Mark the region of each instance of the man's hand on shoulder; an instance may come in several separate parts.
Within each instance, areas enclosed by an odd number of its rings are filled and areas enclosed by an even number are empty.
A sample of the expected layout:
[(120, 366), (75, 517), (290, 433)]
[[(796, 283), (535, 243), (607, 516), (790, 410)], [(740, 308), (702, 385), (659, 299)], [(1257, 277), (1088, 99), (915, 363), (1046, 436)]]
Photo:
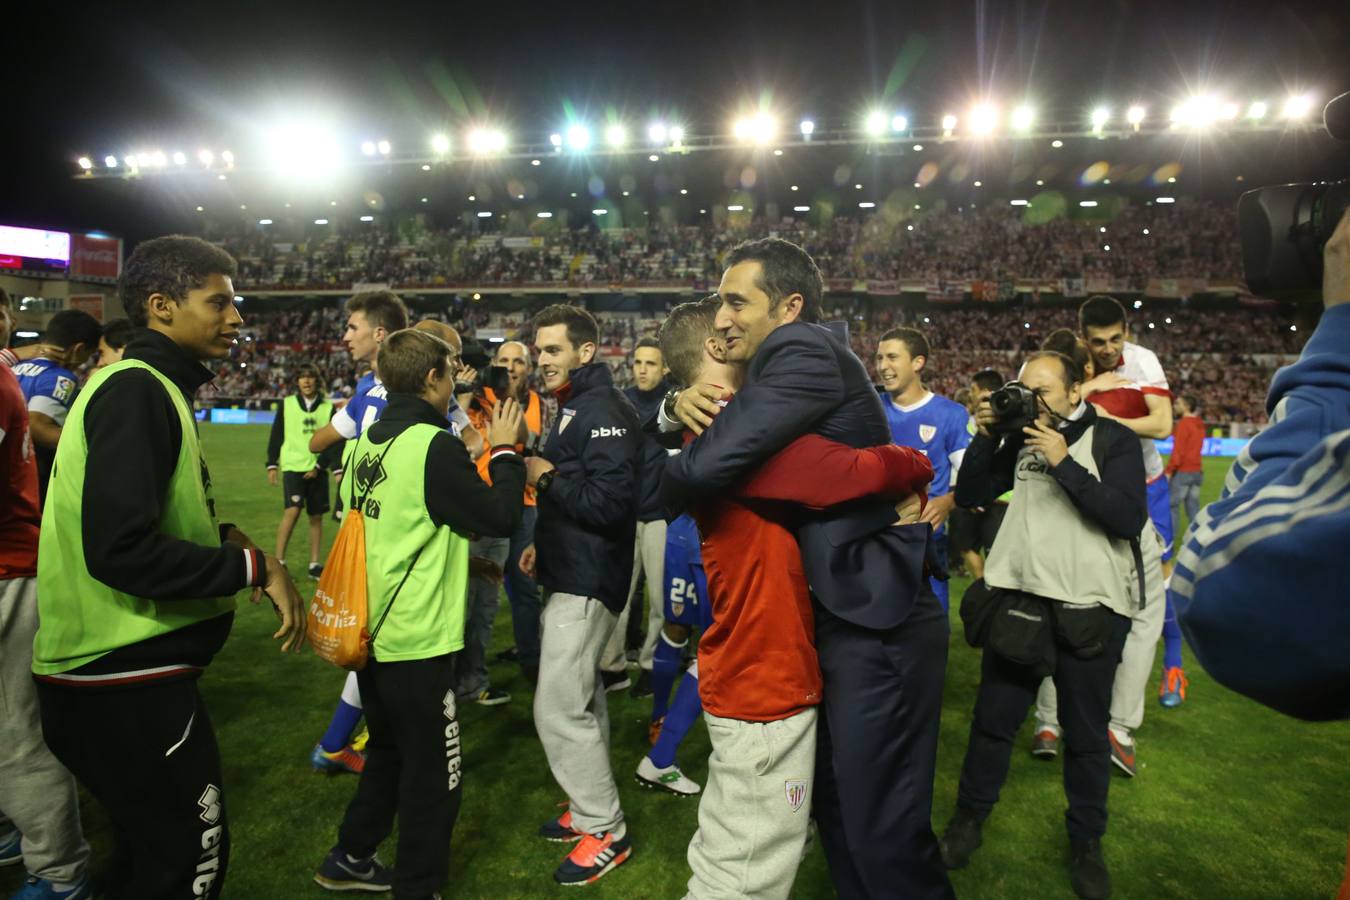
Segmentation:
[(706, 428), (711, 426), (713, 419), (721, 412), (722, 406), (721, 402), (727, 391), (721, 386), (704, 383), (691, 386), (677, 395), (674, 412), (676, 418), (697, 435), (701, 434)]

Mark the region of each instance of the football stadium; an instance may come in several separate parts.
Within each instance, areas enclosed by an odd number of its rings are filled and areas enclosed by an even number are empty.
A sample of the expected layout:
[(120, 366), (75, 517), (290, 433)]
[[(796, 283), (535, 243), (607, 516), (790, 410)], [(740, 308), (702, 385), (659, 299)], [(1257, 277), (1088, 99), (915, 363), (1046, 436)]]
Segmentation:
[(197, 11), (56, 18), (6, 54), (24, 94), (60, 98), (12, 125), (0, 233), (0, 895), (21, 900), (320, 897), (336, 891), (414, 899), (548, 897), (569, 886), (614, 898), (1350, 898), (1350, 623), (1344, 555), (1350, 536), (1350, 89), (1341, 61), (1350, 15), (1330, 7), (1251, 9), (1151, 1), (1089, 10), (1057, 4), (823, 8), (797, 3), (672, 11), (638, 7)]

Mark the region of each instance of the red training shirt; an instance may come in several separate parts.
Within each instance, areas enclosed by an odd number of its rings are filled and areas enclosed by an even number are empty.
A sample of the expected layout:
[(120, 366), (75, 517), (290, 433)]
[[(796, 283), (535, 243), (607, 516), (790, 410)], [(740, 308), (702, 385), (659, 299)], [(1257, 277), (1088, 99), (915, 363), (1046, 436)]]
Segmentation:
[(7, 365), (0, 365), (0, 492), (0, 580), (35, 577), (41, 514), (38, 499), (38, 482), (36, 458), (29, 430), (29, 422), (25, 400), (16, 378)]
[(1165, 471), (1169, 476), (1178, 471), (1192, 473), (1202, 471), (1201, 453), (1205, 434), (1205, 427), (1203, 421), (1199, 416), (1187, 415), (1178, 420), (1174, 428), (1174, 447)]

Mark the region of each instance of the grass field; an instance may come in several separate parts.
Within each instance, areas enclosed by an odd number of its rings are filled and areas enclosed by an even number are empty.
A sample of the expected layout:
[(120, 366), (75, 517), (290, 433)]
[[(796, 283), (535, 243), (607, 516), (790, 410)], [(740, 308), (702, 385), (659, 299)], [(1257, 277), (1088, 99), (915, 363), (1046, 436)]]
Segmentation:
[[(1350, 789), (1350, 723), (1314, 725), (1288, 720), (1222, 688), (1191, 664), (1188, 700), (1182, 708), (1165, 712), (1151, 699), (1138, 738), (1140, 773), (1133, 781), (1113, 776), (1106, 853), (1120, 898), (1330, 898), (1344, 868)], [(276, 623), (269, 607), (240, 607), (231, 641), (201, 683), (221, 744), (233, 840), (232, 858), (224, 896), (238, 900), (285, 900), (325, 895), (310, 879), (329, 847), (357, 780), (316, 774), (309, 768), (308, 753), (325, 728), (344, 674), (309, 655), (283, 658), (269, 639)], [(514, 668), (497, 665), (493, 683), (514, 693), (512, 704), (492, 709), (461, 705), (464, 744), (464, 801), (454, 839), (447, 897), (498, 898), (549, 896), (560, 892), (549, 877), (564, 850), (533, 835), (563, 798), (549, 774), (530, 716), (530, 694)], [(968, 869), (952, 874), (958, 896), (969, 898), (1069, 898), (1060, 767), (1018, 751), (998, 809), (985, 828), (985, 843)], [(644, 752), (649, 701), (634, 701), (625, 693), (611, 697), (614, 769), (636, 851), (628, 863), (589, 890), (598, 897), (671, 898), (682, 896), (687, 876), (685, 848), (696, 826), (696, 801), (645, 792), (632, 782), (632, 772)], [(220, 512), (270, 550), (281, 509), (280, 488), (267, 487), (263, 466), (267, 431), (264, 426), (202, 426)], [(978, 653), (965, 645), (954, 613), (962, 583), (952, 590), (954, 619), (936, 787), (935, 826), (941, 828), (952, 810), (979, 671)], [(818, 847), (801, 867), (794, 896), (812, 899), (834, 895)], [(706, 780), (707, 732), (698, 725), (681, 748), (680, 761), (691, 778)], [(85, 825), (98, 862), (112, 845), (107, 820), (93, 802), (85, 802)], [(1206, 459), (1205, 501), (1217, 495), (1228, 460)], [(291, 543), (290, 570), (303, 574), (306, 552), (303, 525)], [(509, 606), (503, 601), (493, 651), (510, 644)], [(0, 893), (15, 889), (21, 875), (11, 868), (0, 875)], [(387, 841), (381, 855), (392, 864), (393, 844)], [(1029, 721), (1019, 746), (1031, 740)], [(314, 586), (301, 576), (302, 594)]]

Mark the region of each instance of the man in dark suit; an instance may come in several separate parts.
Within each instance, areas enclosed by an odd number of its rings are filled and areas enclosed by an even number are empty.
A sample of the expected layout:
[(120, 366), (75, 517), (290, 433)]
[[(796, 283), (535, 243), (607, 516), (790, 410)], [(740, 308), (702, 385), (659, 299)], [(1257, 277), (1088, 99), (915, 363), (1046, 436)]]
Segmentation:
[[(893, 506), (866, 501), (813, 519), (798, 531), (805, 566), (816, 601), (816, 641), (824, 683), (815, 790), (816, 816), (835, 887), (841, 897), (953, 897), (931, 827), (931, 803), (948, 635), (947, 619), (923, 576), (928, 526), (891, 527)], [(890, 443), (886, 417), (861, 361), (825, 327), (817, 324), (824, 281), (810, 256), (794, 244), (773, 238), (741, 244), (730, 253), (721, 284), (717, 327), (725, 337), (729, 360), (749, 365), (737, 402), (724, 410), (716, 404), (723, 390), (701, 385), (685, 391), (673, 405), (680, 418), (702, 436), (667, 464), (662, 490), (669, 506), (707, 498), (722, 492), (797, 437), (812, 432), (856, 448)]]

